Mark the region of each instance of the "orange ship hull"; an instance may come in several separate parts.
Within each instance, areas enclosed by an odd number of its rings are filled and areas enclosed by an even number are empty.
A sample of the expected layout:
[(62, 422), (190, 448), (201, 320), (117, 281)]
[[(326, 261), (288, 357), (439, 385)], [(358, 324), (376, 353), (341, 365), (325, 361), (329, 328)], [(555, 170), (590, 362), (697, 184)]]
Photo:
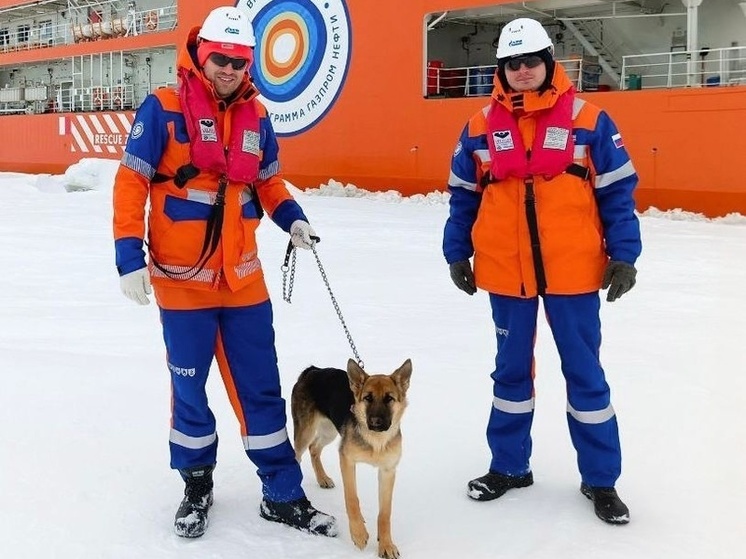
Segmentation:
[[(281, 165), (287, 179), (301, 187), (315, 187), (332, 179), (372, 190), (397, 190), (406, 195), (445, 189), (451, 155), (459, 132), (471, 114), (486, 104), (486, 97), (427, 99), (422, 96), (423, 58), (423, 14), (450, 8), (446, 0), (381, 0), (373, 2), (347, 0), (345, 5), (350, 31), (350, 43), (338, 45), (350, 53), (344, 69), (333, 76), (339, 83), (334, 99), (326, 99), (325, 114), (305, 130), (281, 137)], [(680, 208), (713, 216), (736, 212), (746, 214), (746, 186), (737, 170), (746, 148), (746, 86), (585, 93), (581, 96), (608, 110), (618, 125), (641, 179), (636, 198), (640, 211), (652, 205), (662, 209)], [(119, 157), (126, 138), (126, 123), (133, 121), (133, 113), (88, 113), (0, 116), (0, 170), (58, 173), (82, 157)], [(157, 36), (157, 41), (176, 42), (212, 8), (225, 2), (187, 2), (180, 0), (178, 30)], [(68, 46), (66, 50), (95, 49), (95, 44)], [(495, 1), (469, 0), (468, 5), (487, 6)], [(396, 37), (412, 37), (403, 42)]]

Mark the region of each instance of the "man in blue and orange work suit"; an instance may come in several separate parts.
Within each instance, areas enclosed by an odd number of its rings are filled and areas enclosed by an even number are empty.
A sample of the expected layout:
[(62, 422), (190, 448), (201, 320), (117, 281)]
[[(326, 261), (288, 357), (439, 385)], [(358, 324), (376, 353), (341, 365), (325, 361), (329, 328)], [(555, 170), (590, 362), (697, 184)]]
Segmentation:
[(581, 475), (581, 492), (593, 502), (596, 515), (609, 524), (627, 524), (630, 512), (614, 488), (621, 471), (621, 453), (616, 416), (610, 400), (610, 392), (599, 358), (601, 339), (599, 289), (608, 287), (607, 300), (612, 302), (635, 286), (635, 263), (641, 251), (640, 227), (634, 211), (633, 191), (638, 179), (616, 127), (606, 113), (579, 98), (562, 66), (554, 62), (552, 41), (538, 20), (522, 18), (507, 23), (498, 39), (498, 68), (490, 104), (471, 118), (462, 133), (452, 158), (450, 179), (450, 215), (445, 226), (443, 248), (455, 285), (470, 295), (479, 287), (489, 292), (498, 348), (487, 437), (492, 456), (488, 474), (468, 482), (468, 496), (481, 502), (496, 499), (510, 489), (531, 486), (534, 478), (529, 464), (532, 442), (530, 433), (534, 410), (533, 355), (540, 297), (561, 359), (567, 390), (567, 420)]
[[(216, 463), (217, 441), (215, 418), (208, 405), (205, 386), (212, 359), (216, 358), (229, 398), (239, 420), (246, 454), (257, 467), (263, 488), (260, 516), (310, 533), (336, 536), (336, 519), (313, 508), (301, 488), (302, 475), (286, 431), (286, 406), (281, 394), (270, 302), (257, 252), (255, 232), (264, 211), (281, 228), (290, 233), (293, 246), (310, 249), (316, 238), (300, 206), (291, 197), (278, 173), (278, 144), (267, 114), (247, 73), (253, 57), (254, 33), (246, 14), (235, 7), (220, 7), (209, 13), (201, 28), (193, 29), (178, 60), (178, 87), (160, 89), (148, 96), (138, 110), (114, 185), (114, 230), (116, 258), (123, 294), (140, 304), (147, 304), (152, 284), (160, 311), (172, 388), (171, 466), (179, 471), (185, 482), (185, 495), (174, 518), (177, 535), (196, 538), (205, 532), (213, 496), (213, 470)], [(149, 197), (147, 260), (144, 253), (145, 207)]]

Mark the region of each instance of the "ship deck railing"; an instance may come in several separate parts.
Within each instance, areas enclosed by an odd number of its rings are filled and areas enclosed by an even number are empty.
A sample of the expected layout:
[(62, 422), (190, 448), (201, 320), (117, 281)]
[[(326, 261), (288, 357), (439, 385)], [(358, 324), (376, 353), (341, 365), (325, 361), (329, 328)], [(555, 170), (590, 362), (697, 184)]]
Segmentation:
[[(488, 96), (492, 93), (496, 65), (479, 65), (475, 66), (447, 67), (427, 66), (426, 98), (442, 98)], [(582, 91), (589, 79), (597, 78), (595, 65), (586, 64), (583, 59), (579, 58), (557, 59), (557, 63), (562, 64), (571, 80), (578, 91)]]
[[(628, 90), (746, 85), (746, 47), (730, 47), (726, 48), (676, 51), (623, 56), (620, 82), (622, 90)], [(425, 96), (429, 98), (487, 96), (491, 95), (496, 65), (487, 65), (452, 67), (434, 66), (431, 61), (426, 70)], [(563, 65), (577, 91), (607, 91), (618, 88), (602, 82), (603, 71), (599, 65), (579, 58), (556, 60)], [(609, 78), (609, 83), (615, 82)]]
[(98, 85), (87, 87), (63, 89), (59, 87), (55, 89), (55, 94), (53, 100), (53, 105), (47, 108), (47, 112), (81, 112), (130, 110), (134, 108), (134, 89), (131, 84), (113, 85), (114, 86)]
[(746, 47), (737, 46), (725, 48), (690, 50), (674, 50), (667, 52), (624, 56), (621, 77), (622, 89), (631, 90), (662, 88), (706, 87), (746, 85)]
[(174, 30), (178, 22), (177, 7), (170, 1), (168, 5), (141, 10), (129, 10), (125, 13), (108, 16), (102, 14), (97, 22), (88, 20), (80, 22), (68, 21), (55, 25), (50, 22), (32, 24), (19, 19), (17, 23), (9, 22), (0, 29), (0, 53), (40, 49), (63, 45), (91, 42), (123, 37), (128, 37)]

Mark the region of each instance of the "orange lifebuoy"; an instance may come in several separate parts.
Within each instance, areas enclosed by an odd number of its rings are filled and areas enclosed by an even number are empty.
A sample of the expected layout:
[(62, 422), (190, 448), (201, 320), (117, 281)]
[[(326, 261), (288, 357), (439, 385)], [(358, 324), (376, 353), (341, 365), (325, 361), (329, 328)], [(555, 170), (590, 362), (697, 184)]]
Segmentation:
[(145, 16), (145, 25), (146, 29), (152, 31), (157, 29), (158, 25), (158, 12), (150, 10), (152, 11), (147, 12)]

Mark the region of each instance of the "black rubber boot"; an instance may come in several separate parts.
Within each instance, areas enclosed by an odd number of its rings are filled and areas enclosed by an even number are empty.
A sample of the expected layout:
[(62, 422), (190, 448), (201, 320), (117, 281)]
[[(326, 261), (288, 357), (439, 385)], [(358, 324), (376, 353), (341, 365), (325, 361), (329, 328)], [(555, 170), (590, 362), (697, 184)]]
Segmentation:
[(286, 502), (270, 501), (264, 498), (260, 507), (260, 516), (270, 521), (282, 523), (307, 533), (331, 537), (335, 537), (339, 534), (335, 518), (317, 510), (310, 503), (307, 498)]
[(176, 534), (181, 537), (194, 538), (202, 536), (206, 531), (208, 524), (208, 512), (213, 503), (213, 484), (212, 473), (215, 466), (202, 466), (179, 471), (185, 482), (185, 495), (175, 515), (174, 529)]
[(629, 523), (630, 518), (628, 507), (621, 500), (613, 487), (592, 487), (582, 482), (580, 489), (581, 493), (593, 502), (595, 513), (600, 519), (607, 523), (615, 525), (621, 525)]
[(533, 484), (533, 476), (531, 472), (520, 476), (510, 476), (490, 471), (485, 475), (468, 482), (468, 488), (467, 495), (471, 498), (478, 501), (490, 501), (498, 498), (511, 489), (527, 487)]

